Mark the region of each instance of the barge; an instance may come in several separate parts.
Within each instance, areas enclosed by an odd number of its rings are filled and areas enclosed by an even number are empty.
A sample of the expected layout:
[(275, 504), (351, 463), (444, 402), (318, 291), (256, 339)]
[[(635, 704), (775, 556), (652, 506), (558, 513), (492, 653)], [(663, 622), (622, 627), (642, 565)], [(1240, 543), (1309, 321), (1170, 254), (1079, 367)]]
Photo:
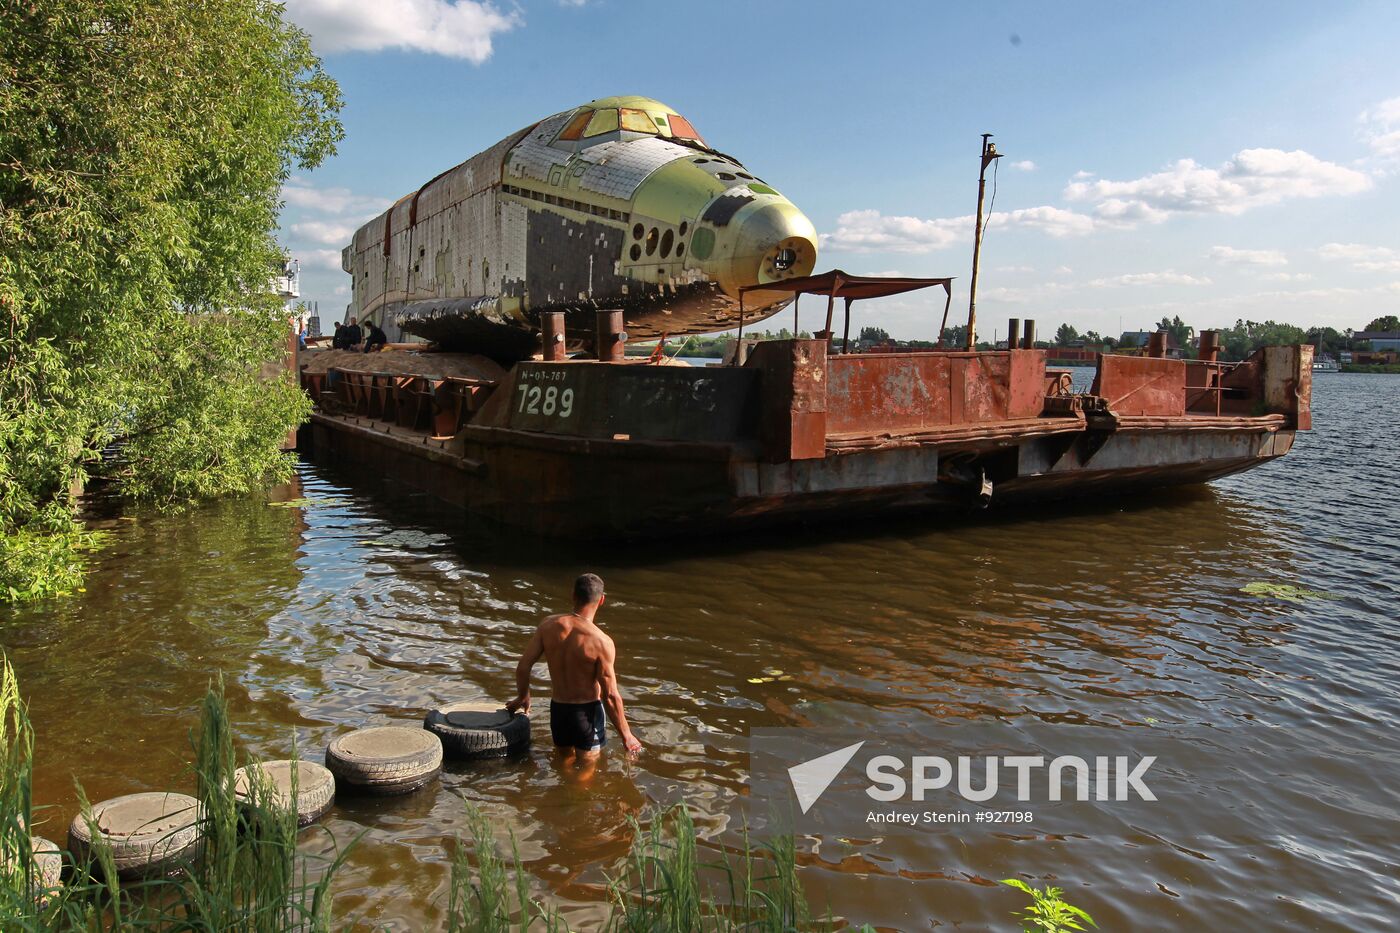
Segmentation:
[[(941, 343), (951, 302), (951, 280), (813, 274), (819, 243), (814, 227), (794, 204), (732, 156), (714, 149), (679, 112), (651, 98), (610, 96), (546, 117), (430, 180), (358, 230), (341, 257), (352, 284), (347, 322), (373, 321), (394, 340), (428, 341), (382, 354), (313, 350), (297, 364), (316, 410), (298, 438), (300, 447), (328, 460), (362, 462), (397, 484), (417, 487), (495, 523), (543, 535), (634, 538), (793, 521), (970, 508), (1207, 481), (1281, 457), (1310, 425), (1311, 346), (1269, 347), (1238, 363), (1219, 362), (1218, 334), (1204, 331), (1198, 360), (1167, 359), (1165, 339), (1155, 339), (1145, 356), (1099, 355), (1091, 385), (1078, 385), (1034, 346), (1033, 323), (1013, 323), (1007, 350), (975, 351), (975, 301), (987, 167), (1002, 156), (983, 134), (966, 350), (850, 353), (851, 302), (928, 288), (943, 289)], [(812, 339), (745, 342), (742, 328), (794, 307), (803, 293), (826, 298), (826, 326)], [(721, 366), (688, 366), (664, 356), (665, 337), (736, 329), (736, 353)], [(626, 359), (628, 335), (659, 340), (651, 359)], [(838, 301), (846, 311), (842, 338), (833, 329)]]
[(1265, 347), (1241, 362), (1219, 362), (1217, 334), (1202, 332), (1199, 360), (1167, 358), (1165, 340), (1154, 340), (1144, 356), (1100, 354), (1091, 384), (1076, 386), (1069, 371), (1047, 367), (1045, 351), (1033, 348), (1033, 321), (1002, 350), (859, 353), (832, 333), (831, 308), (844, 300), (849, 328), (850, 301), (947, 285), (950, 280), (859, 277), (837, 271), (762, 285), (827, 297), (829, 326), (814, 339), (739, 341), (733, 358), (722, 365), (682, 366), (664, 358), (626, 359), (623, 312), (598, 311), (589, 355), (569, 355), (564, 313), (542, 314), (542, 354), (505, 366), (481, 356), (425, 352), (303, 354), (300, 379), (317, 406), (299, 441), (317, 458), (357, 462), (497, 523), (534, 534), (573, 537), (636, 538), (787, 522), (915, 512), (959, 512), (1006, 503), (1089, 497), (1162, 486), (1202, 483), (1263, 464), (1289, 452), (1297, 431), (1311, 428), (1312, 346)]

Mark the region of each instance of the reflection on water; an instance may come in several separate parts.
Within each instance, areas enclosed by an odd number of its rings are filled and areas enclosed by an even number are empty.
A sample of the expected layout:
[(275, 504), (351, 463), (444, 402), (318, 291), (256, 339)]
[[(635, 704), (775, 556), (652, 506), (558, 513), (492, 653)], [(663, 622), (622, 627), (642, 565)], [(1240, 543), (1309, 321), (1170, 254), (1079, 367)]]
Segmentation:
[[(338, 885), (340, 906), (371, 923), (418, 930), (441, 916), (452, 836), (466, 832), (463, 799), (474, 803), (514, 838), (541, 891), (562, 901), (574, 926), (587, 926), (627, 850), (630, 820), (647, 805), (688, 799), (711, 846), (739, 844), (734, 798), (745, 792), (748, 729), (829, 721), (857, 709), (873, 729), (935, 739), (945, 720), (1125, 727), (1250, 723), (1330, 729), (1354, 742), (1393, 748), (1400, 655), (1390, 634), (1400, 522), (1389, 486), (1399, 448), (1400, 378), (1320, 375), (1315, 386), (1316, 427), (1285, 460), (1211, 486), (1109, 503), (1000, 514), (944, 527), (894, 523), (603, 549), (466, 536), (432, 501), (395, 495), (361, 476), (309, 465), (276, 499), (309, 498), (306, 508), (273, 508), (261, 501), (224, 502), (178, 517), (141, 515), (116, 524), (116, 542), (79, 600), (7, 612), (0, 630), (31, 700), (39, 736), (36, 799), (54, 805), (52, 834), (74, 809), (74, 777), (95, 797), (189, 784), (186, 730), (206, 678), (223, 671), (244, 747), (260, 755), (315, 754), (338, 732), (363, 725), (417, 721), (436, 702), (512, 695), (514, 659), (540, 615), (564, 606), (573, 575), (586, 568), (603, 574), (611, 595), (600, 619), (619, 644), (621, 681), (645, 754), (633, 764), (611, 755), (588, 783), (576, 781), (552, 762), (540, 719), (535, 750), (524, 760), (449, 767), (435, 788), (407, 798), (339, 801), (324, 825), (340, 843), (366, 832)], [(902, 929), (927, 929), (932, 921), (1005, 929), (1018, 897), (989, 883), (1016, 873), (1054, 881), (1107, 928), (1384, 928), (1400, 893), (1395, 848), (1353, 844), (1325, 826), (1363, 812), (1370, 777), (1339, 772), (1258, 783), (1252, 802), (1264, 815), (1257, 841), (1215, 843), (1183, 813), (1165, 811), (1153, 826), (1101, 822), (1073, 837), (981, 832), (848, 841), (804, 840), (804, 878), (813, 902), (842, 915)], [(1207, 786), (1237, 771), (1241, 749), (1202, 747), (1189, 767)], [(1240, 592), (1254, 581), (1293, 583), (1334, 597), (1293, 603)], [(308, 849), (333, 844), (313, 832)]]

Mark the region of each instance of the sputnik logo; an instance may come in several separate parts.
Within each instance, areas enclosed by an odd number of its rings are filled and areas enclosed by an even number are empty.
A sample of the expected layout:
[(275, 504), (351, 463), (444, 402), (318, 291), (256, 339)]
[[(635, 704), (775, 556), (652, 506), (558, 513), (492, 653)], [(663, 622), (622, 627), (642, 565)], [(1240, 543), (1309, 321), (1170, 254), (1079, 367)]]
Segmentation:
[(863, 741), (807, 761), (787, 769), (803, 815), (808, 812), (865, 742)]

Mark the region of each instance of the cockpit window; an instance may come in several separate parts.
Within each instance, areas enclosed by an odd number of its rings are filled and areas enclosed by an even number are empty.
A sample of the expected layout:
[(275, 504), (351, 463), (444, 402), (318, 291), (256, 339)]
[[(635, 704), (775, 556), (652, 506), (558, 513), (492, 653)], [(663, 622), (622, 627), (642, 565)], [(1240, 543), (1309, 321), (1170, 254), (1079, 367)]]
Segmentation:
[(670, 114), (669, 121), (671, 134), (676, 138), (695, 141), (704, 146), (704, 140), (687, 120), (678, 114)]
[(577, 113), (557, 138), (564, 140), (576, 140), (580, 138), (585, 127), (593, 116), (594, 111), (586, 109)]
[(592, 137), (619, 130), (619, 115), (615, 108), (596, 111), (589, 122), (583, 136)]
[(658, 126), (655, 120), (644, 111), (624, 108), (620, 111), (621, 115), (621, 128), (626, 131), (650, 134), (654, 135), (658, 133)]
[(630, 108), (592, 110), (585, 108), (576, 113), (555, 139), (559, 141), (573, 141), (600, 136), (619, 131), (671, 138), (698, 143), (704, 147), (704, 141), (685, 118), (678, 115)]

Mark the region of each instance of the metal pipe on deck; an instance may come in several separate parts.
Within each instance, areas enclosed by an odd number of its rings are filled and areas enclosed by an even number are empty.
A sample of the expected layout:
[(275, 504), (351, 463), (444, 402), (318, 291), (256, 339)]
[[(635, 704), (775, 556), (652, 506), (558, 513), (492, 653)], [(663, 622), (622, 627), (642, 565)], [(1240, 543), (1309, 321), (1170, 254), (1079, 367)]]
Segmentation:
[(1018, 349), (1018, 344), (1020, 325), (1020, 320), (1016, 318), (1010, 318), (1008, 328), (1007, 350), (1013, 350)]
[(545, 362), (560, 362), (567, 359), (565, 324), (565, 314), (561, 312), (543, 312), (541, 316), (542, 358)]
[(1167, 354), (1167, 332), (1164, 330), (1159, 330), (1149, 335), (1147, 351), (1147, 356), (1153, 358), (1165, 358)]
[(1217, 363), (1221, 348), (1220, 341), (1220, 332), (1216, 330), (1202, 330), (1199, 336), (1199, 346), (1198, 355), (1200, 360), (1209, 363)]
[(845, 315), (843, 336), (842, 353), (844, 354), (849, 352), (849, 336), (851, 312), (851, 303), (852, 299), (849, 296), (844, 299), (845, 305)]
[(1036, 322), (1032, 319), (1026, 319), (1023, 323), (1023, 334), (1021, 342), (1021, 348), (1026, 349), (1034, 349), (1036, 338)]
[(624, 327), (624, 318), (622, 310), (601, 310), (596, 313), (595, 349), (599, 361), (622, 362), (625, 356), (625, 344), (627, 337)]

